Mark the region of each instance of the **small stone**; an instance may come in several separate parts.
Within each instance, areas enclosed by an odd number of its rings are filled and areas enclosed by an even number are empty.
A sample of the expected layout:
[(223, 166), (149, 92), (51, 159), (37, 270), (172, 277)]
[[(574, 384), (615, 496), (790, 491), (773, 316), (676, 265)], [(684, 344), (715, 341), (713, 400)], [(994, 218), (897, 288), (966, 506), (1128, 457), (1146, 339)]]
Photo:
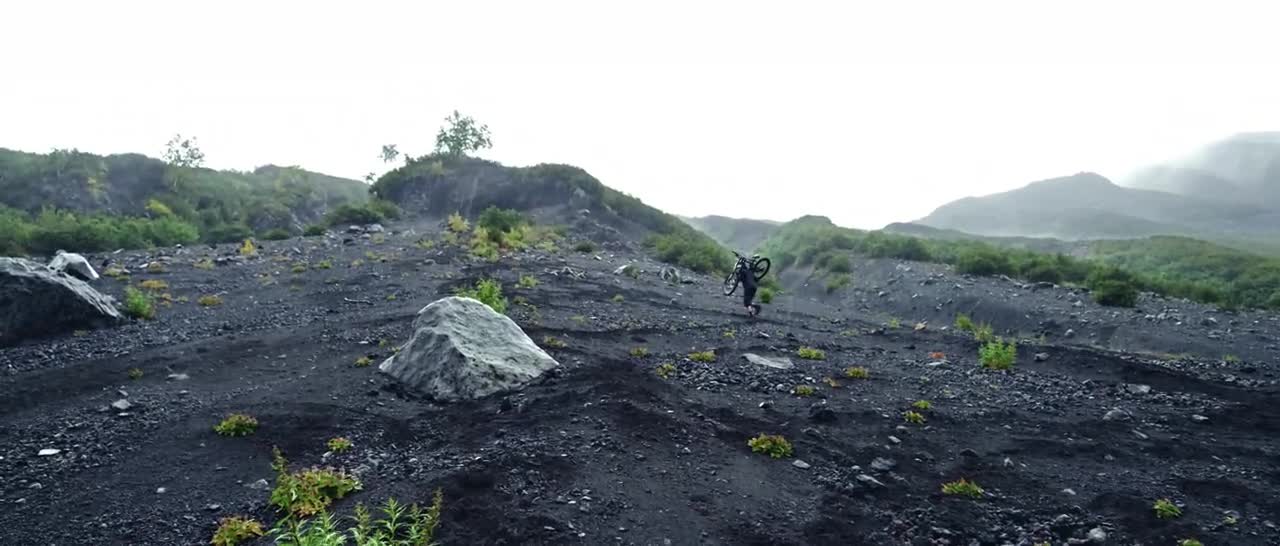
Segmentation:
[(42, 489), (42, 484), (38, 482), (32, 482), (34, 483), (30, 484), (29, 489), (37, 490)]
[(872, 469), (883, 472), (893, 469), (897, 464), (892, 460), (884, 458), (876, 458), (869, 465)]
[(1091, 542), (1098, 543), (1102, 543), (1106, 542), (1107, 538), (1107, 533), (1103, 529), (1099, 528), (1093, 528), (1088, 532), (1087, 537)]
[(1136, 437), (1140, 439), (1145, 440), (1149, 439), (1149, 436), (1137, 430), (1133, 430), (1132, 432)]
[(1205, 416), (1197, 414), (1193, 414), (1191, 417), (1192, 420), (1196, 422), (1205, 422), (1209, 420), (1209, 418)]
[(1129, 384), (1124, 387), (1127, 391), (1133, 394), (1143, 395), (1147, 394), (1151, 392), (1151, 388), (1149, 385), (1139, 384)]
[(1071, 329), (1069, 329), (1064, 333), (1064, 337), (1069, 338), (1073, 338), (1076, 334), (1075, 330)]
[(42, 449), (38, 452), (38, 456), (51, 456), (59, 454), (62, 450), (51, 448)]
[(185, 381), (190, 379), (189, 375), (185, 373), (174, 373), (167, 376), (167, 380), (172, 381)]
[(119, 411), (125, 411), (129, 409), (133, 406), (127, 399), (121, 399), (117, 400), (111, 404), (111, 407)]
[(219, 511), (223, 508), (220, 504), (209, 504), (204, 508), (208, 511), (214, 512)]
[(860, 482), (869, 485), (879, 487), (884, 487), (883, 483), (871, 476), (864, 474), (860, 474), (855, 478)]
[(1062, 489), (1062, 493), (1070, 496), (1075, 496), (1078, 494), (1074, 490), (1070, 488)]
[(271, 486), (266, 479), (260, 479), (245, 486), (251, 489), (261, 491), (267, 491), (271, 490)]
[(155, 490), (156, 494), (165, 494), (168, 490), (164, 487), (160, 487)]
[(1041, 362), (1049, 360), (1050, 354), (1041, 352), (1043, 353), (1036, 353), (1034, 356), (1034, 360), (1037, 362)]
[(796, 459), (792, 464), (795, 468), (806, 469), (812, 468), (810, 464), (800, 459)]
[(1106, 421), (1126, 420), (1129, 418), (1129, 414), (1125, 411), (1118, 408), (1115, 408), (1105, 413), (1102, 419)]
[(901, 443), (900, 439), (894, 436), (888, 436), (889, 441), (894, 444), (896, 445)]

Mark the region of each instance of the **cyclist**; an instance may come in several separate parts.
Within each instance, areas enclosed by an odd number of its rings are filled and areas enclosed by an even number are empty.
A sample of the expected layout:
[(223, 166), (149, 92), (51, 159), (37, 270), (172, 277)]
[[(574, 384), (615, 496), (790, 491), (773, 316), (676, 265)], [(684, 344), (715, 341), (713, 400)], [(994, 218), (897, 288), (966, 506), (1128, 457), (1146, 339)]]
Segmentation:
[[(753, 302), (757, 289), (757, 282), (751, 267), (747, 266), (738, 268), (738, 279), (743, 288), (743, 303), (744, 307), (747, 311), (749, 317), (753, 317), (759, 314), (761, 307)], [(749, 264), (755, 264), (761, 257), (757, 254), (753, 254)]]

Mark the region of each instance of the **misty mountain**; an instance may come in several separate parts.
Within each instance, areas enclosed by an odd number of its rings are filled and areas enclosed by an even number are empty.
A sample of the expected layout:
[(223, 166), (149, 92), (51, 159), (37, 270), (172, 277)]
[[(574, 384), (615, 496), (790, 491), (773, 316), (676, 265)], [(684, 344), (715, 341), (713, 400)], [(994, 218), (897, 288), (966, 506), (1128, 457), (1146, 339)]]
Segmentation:
[(986, 196), (965, 198), (944, 205), (916, 223), (935, 228), (956, 230), (979, 235), (1011, 237), (1049, 237), (1069, 240), (1127, 238), (1161, 235), (1182, 235), (1206, 238), (1245, 238), (1267, 236), (1280, 231), (1277, 212), (1261, 206), (1223, 201), (1159, 191), (1122, 187), (1097, 174), (1081, 173), (1071, 176), (1038, 181), (1019, 189)]
[(1136, 188), (1158, 190), (1183, 195), (1259, 205), (1280, 210), (1280, 132), (1239, 134), (1213, 143), (1183, 159), (1172, 161), (1141, 170), (1125, 181), (1126, 185)]
[(755, 250), (778, 229), (781, 223), (767, 220), (743, 219), (712, 215), (697, 218), (681, 217), (685, 222), (714, 239), (726, 247), (743, 252), (749, 252)]

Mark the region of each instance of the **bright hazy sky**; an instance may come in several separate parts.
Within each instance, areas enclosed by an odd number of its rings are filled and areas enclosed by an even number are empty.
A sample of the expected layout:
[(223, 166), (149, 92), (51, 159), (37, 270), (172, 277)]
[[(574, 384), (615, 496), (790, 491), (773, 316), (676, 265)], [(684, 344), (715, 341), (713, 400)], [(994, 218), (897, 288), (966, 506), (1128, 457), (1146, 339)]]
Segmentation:
[(1025, 1), (787, 2), (582, 2), (298, 2), (270, 1), (64, 2), (44, 0), (6, 4), (0, 42), (0, 147), (44, 152), (56, 147), (103, 153), (136, 151), (158, 156), (173, 133), (196, 136), (211, 167), (249, 169), (268, 162), (356, 178), (385, 168), (376, 157), (382, 143), (416, 154), (429, 152), (440, 120), (455, 108), (491, 126), (495, 147), (480, 156), (518, 166), (553, 161), (582, 166), (606, 183), (672, 213), (786, 219), (809, 213), (827, 215), (843, 225), (865, 227), (918, 218), (951, 199), (1011, 189), (1029, 181), (1090, 170), (1114, 177), (1238, 131), (1280, 130), (1280, 39), (1274, 29), (1280, 10), (1266, 2), (1086, 1), (1050, 3)]

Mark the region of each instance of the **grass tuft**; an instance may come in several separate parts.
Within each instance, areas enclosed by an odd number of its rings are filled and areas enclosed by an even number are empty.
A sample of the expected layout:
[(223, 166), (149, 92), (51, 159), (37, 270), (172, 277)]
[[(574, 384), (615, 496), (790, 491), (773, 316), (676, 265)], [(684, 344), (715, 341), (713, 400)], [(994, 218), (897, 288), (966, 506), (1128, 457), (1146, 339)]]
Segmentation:
[(1175, 519), (1181, 517), (1182, 513), (1181, 509), (1168, 499), (1159, 499), (1154, 502), (1153, 509), (1157, 518), (1162, 519)]
[(137, 380), (142, 378), (144, 374), (142, 369), (134, 367), (128, 370), (127, 374), (130, 380)]
[(984, 368), (996, 370), (1007, 370), (1013, 368), (1016, 358), (1016, 344), (1012, 341), (1006, 342), (999, 339), (985, 343), (980, 349), (979, 356), (981, 364)]
[(205, 295), (198, 298), (197, 302), (200, 306), (205, 307), (211, 307), (221, 305), (223, 302), (220, 296), (214, 295)]
[(848, 367), (844, 369), (844, 377), (852, 379), (869, 379), (870, 373), (868, 369), (864, 367)]
[(212, 546), (236, 546), (258, 537), (263, 536), (264, 532), (260, 523), (250, 518), (237, 516), (222, 518), (211, 540)]
[(337, 453), (343, 453), (349, 450), (353, 447), (353, 443), (348, 439), (344, 437), (335, 437), (328, 440), (326, 444), (330, 452)]
[(960, 480), (943, 484), (942, 488), (942, 492), (947, 495), (958, 496), (965, 496), (976, 499), (982, 497), (985, 493), (983, 489), (975, 483), (962, 478)]
[(695, 352), (688, 355), (689, 359), (695, 362), (706, 363), (710, 363), (715, 362), (716, 358), (714, 351), (704, 351), (700, 352)]
[(126, 287), (125, 292), (124, 313), (133, 318), (150, 320), (155, 318), (155, 309), (151, 298), (141, 291), (132, 287)]
[(632, 357), (639, 358), (643, 358), (649, 356), (649, 350), (645, 347), (634, 347), (629, 352)]
[(921, 414), (917, 412), (913, 411), (907, 411), (903, 413), (904, 420), (908, 423), (921, 425), (926, 422), (925, 417)]
[(800, 358), (808, 360), (825, 360), (826, 356), (824, 351), (818, 349), (807, 347), (800, 347), (797, 352), (797, 354)]
[(748, 444), (754, 453), (762, 453), (776, 459), (790, 457), (793, 453), (793, 445), (780, 435), (768, 435), (762, 433), (756, 437), (749, 440)]

